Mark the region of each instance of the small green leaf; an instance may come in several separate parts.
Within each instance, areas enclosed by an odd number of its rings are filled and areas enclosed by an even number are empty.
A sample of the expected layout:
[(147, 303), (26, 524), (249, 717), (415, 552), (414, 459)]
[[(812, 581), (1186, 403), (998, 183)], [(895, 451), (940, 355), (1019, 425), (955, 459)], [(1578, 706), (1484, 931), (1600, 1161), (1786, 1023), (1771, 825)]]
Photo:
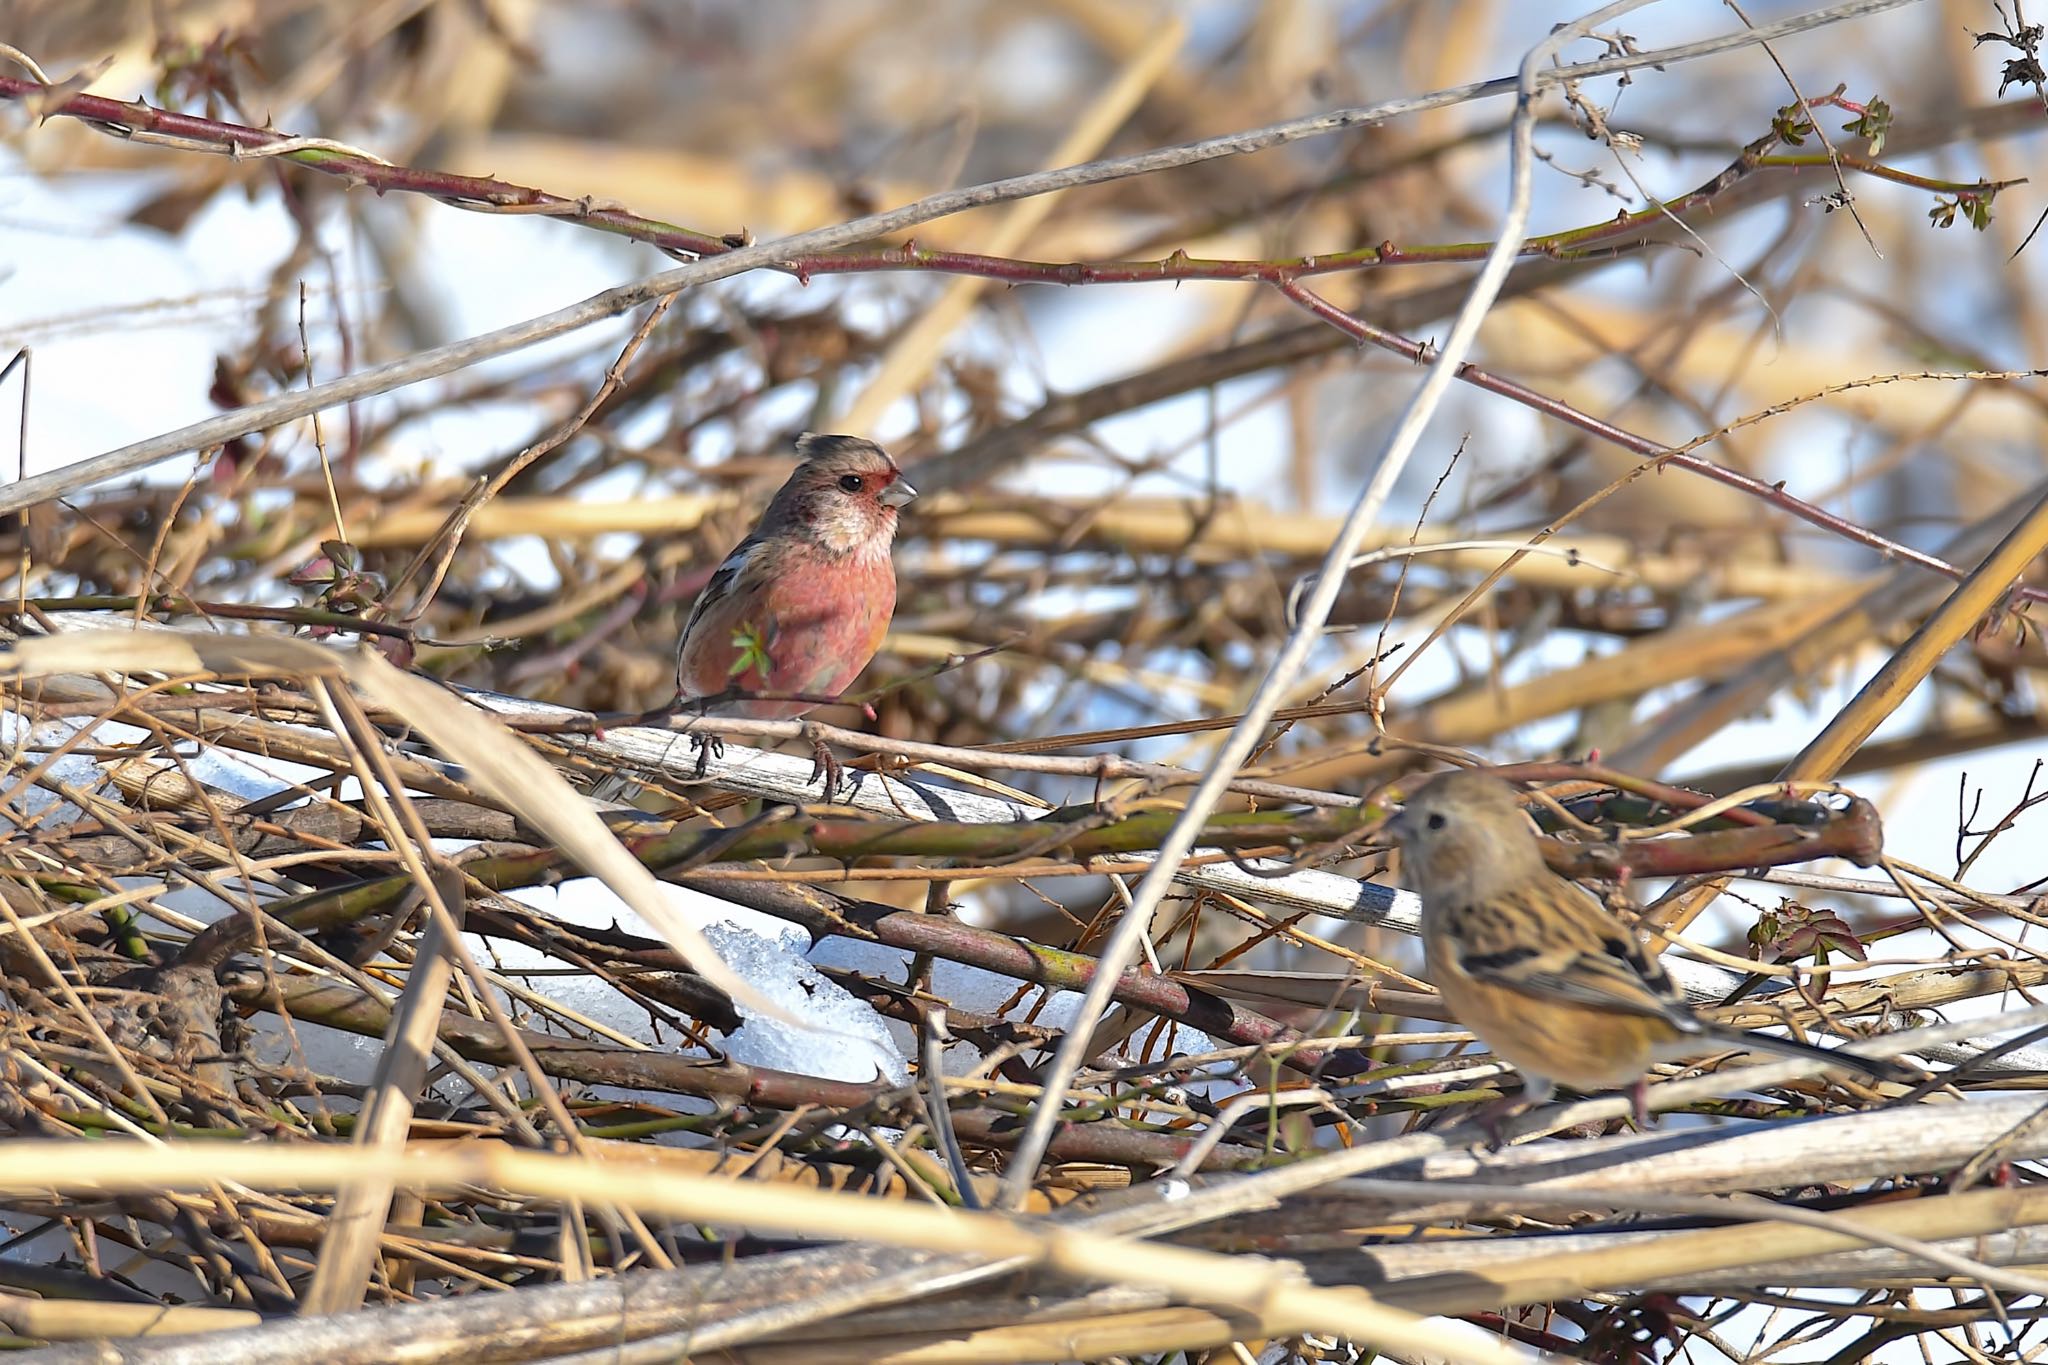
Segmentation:
[(1996, 195), (1996, 189), (1987, 189), (1958, 191), (1953, 199), (1939, 198), (1929, 212), (1930, 223), (1941, 228), (1953, 226), (1959, 214), (1976, 231), (1985, 231), (1992, 220), (1992, 202)]
[(750, 671), (757, 671), (764, 680), (770, 676), (773, 665), (768, 653), (768, 645), (761, 632), (750, 624), (743, 623), (733, 632), (732, 645), (738, 652), (728, 671), (728, 678), (738, 678)]
[(1807, 135), (1812, 131), (1812, 125), (1801, 104), (1793, 103), (1779, 108), (1772, 119), (1771, 130), (1778, 140), (1788, 146), (1803, 146)]
[(1869, 154), (1874, 157), (1881, 154), (1893, 120), (1893, 110), (1887, 101), (1874, 97), (1865, 104), (1863, 113), (1843, 126), (1845, 131), (1867, 139)]
[(355, 571), (362, 567), (363, 561), (361, 551), (349, 542), (337, 539), (328, 539), (320, 542), (321, 553), (327, 556), (340, 570)]
[(1783, 921), (1775, 914), (1765, 910), (1747, 932), (1747, 940), (1760, 958), (1762, 950), (1775, 946), (1784, 928)]

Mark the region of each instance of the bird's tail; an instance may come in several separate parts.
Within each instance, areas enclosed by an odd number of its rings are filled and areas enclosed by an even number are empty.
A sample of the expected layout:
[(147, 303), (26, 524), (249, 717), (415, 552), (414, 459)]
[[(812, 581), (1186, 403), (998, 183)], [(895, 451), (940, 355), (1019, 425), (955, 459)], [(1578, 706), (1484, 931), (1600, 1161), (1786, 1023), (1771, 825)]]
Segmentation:
[(1722, 1043), (1809, 1060), (1824, 1060), (1837, 1067), (1852, 1070), (1875, 1078), (1911, 1084), (1926, 1080), (1926, 1073), (1919, 1068), (1898, 1060), (1865, 1056), (1842, 1048), (1826, 1048), (1796, 1039), (1718, 1025), (1708, 1025), (1704, 1035)]

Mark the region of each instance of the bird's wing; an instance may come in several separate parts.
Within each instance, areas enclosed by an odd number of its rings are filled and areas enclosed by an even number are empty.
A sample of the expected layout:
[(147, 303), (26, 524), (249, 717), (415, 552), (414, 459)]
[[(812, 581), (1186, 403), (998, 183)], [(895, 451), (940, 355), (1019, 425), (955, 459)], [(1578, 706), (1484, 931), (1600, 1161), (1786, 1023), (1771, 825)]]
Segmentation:
[(1580, 888), (1558, 879), (1485, 904), (1463, 907), (1454, 935), (1458, 967), (1473, 978), (1534, 997), (1666, 1020), (1688, 1034), (1702, 1027), (1662, 967), (1645, 952), (1632, 930), (1610, 916)]
[(750, 566), (758, 561), (757, 553), (765, 542), (757, 532), (749, 536), (738, 544), (719, 565), (700, 591), (686, 620), (679, 637), (679, 651), (684, 648), (703, 617), (720, 603), (738, 594), (741, 590)]

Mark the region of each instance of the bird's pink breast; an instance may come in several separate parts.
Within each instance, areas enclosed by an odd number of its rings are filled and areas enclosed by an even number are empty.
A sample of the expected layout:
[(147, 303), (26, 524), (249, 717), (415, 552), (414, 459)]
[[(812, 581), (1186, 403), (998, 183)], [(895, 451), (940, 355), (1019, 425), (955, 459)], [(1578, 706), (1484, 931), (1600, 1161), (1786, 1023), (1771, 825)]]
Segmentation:
[[(713, 605), (693, 628), (680, 679), (686, 696), (709, 696), (732, 688), (836, 696), (851, 685), (870, 661), (886, 635), (895, 602), (894, 569), (887, 552), (831, 557), (807, 549), (790, 551), (782, 564), (754, 589)], [(813, 709), (814, 702), (735, 702), (718, 708), (725, 713), (760, 719), (791, 718)], [(734, 639), (743, 632), (759, 640), (771, 666), (764, 675), (758, 662), (736, 677), (731, 671), (745, 648)]]

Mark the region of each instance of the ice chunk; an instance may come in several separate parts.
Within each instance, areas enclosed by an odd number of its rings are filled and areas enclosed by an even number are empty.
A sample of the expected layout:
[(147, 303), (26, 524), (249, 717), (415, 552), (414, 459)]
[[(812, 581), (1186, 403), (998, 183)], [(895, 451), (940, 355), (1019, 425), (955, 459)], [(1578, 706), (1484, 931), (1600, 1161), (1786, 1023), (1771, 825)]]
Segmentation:
[(780, 937), (772, 939), (731, 922), (706, 925), (705, 934), (727, 965), (773, 1001), (812, 1026), (800, 1030), (773, 1018), (750, 1017), (724, 1044), (736, 1061), (828, 1079), (863, 1081), (881, 1077), (897, 1085), (908, 1081), (908, 1070), (884, 1022), (869, 1005), (826, 977), (803, 954), (809, 936), (797, 926), (784, 924)]
[[(824, 976), (808, 957), (809, 935), (795, 924), (698, 892), (664, 885), (663, 893), (700, 928), (729, 967), (794, 1015), (813, 1024), (802, 1030), (776, 1020), (751, 1017), (722, 1043), (736, 1061), (825, 1079), (867, 1081), (879, 1076), (899, 1085), (909, 1078), (904, 1056), (885, 1021), (867, 1004)], [(596, 879), (577, 879), (556, 889), (530, 888), (510, 893), (517, 899), (569, 923), (595, 927), (613, 926), (657, 940), (659, 936)], [(610, 1002), (581, 998), (576, 1005), (590, 1016), (624, 1031), (645, 1026), (644, 1012), (612, 991)]]

